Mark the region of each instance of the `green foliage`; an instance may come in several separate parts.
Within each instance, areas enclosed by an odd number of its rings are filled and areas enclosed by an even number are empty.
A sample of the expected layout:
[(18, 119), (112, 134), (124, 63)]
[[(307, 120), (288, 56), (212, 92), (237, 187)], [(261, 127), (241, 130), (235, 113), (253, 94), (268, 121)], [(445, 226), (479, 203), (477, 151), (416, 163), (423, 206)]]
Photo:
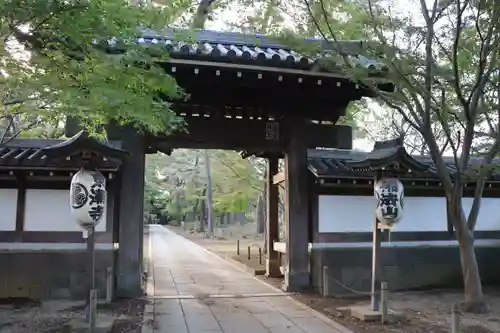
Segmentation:
[(246, 211), (251, 204), (254, 203), (258, 195), (263, 189), (264, 184), (259, 175), (258, 165), (254, 164), (252, 160), (242, 159), (236, 152), (228, 151), (221, 151), (217, 150), (211, 152), (210, 156), (212, 160), (212, 171), (214, 187), (214, 209), (219, 212), (235, 212)]
[[(174, 79), (155, 63), (161, 58), (151, 56), (153, 45), (148, 49), (133, 42), (137, 36), (139, 27), (157, 29), (169, 23), (171, 11), (166, 9), (133, 6), (122, 0), (62, 1), (48, 0), (0, 0), (1, 22), (0, 31), (3, 43), (1, 54), (3, 76), (0, 80), (2, 101), (11, 105), (4, 109), (1, 118), (13, 116), (24, 121), (21, 127), (36, 123), (52, 122), (70, 115), (80, 120), (92, 130), (112, 119), (120, 123), (133, 123), (142, 129), (156, 133), (177, 127), (181, 122), (170, 112), (169, 103), (157, 97), (161, 95), (174, 99), (183, 97)], [(129, 42), (124, 53), (111, 55), (92, 41), (103, 43), (113, 37)], [(163, 57), (166, 52), (158, 53)]]
[[(150, 209), (154, 206), (163, 208), (163, 212), (171, 216), (193, 212), (194, 207), (197, 206), (198, 214), (201, 210), (201, 201), (206, 199), (206, 189), (207, 179), (202, 152), (198, 150), (180, 149), (173, 152), (172, 157), (160, 154), (148, 156), (146, 164), (146, 200), (154, 199), (155, 204), (147, 207)], [(264, 186), (262, 179), (262, 164), (254, 159), (241, 159), (238, 153), (231, 151), (223, 151), (215, 150), (209, 152), (213, 189), (213, 209), (215, 216), (225, 212), (238, 212), (247, 211), (256, 201)], [(156, 191), (160, 191), (162, 195), (155, 195)]]

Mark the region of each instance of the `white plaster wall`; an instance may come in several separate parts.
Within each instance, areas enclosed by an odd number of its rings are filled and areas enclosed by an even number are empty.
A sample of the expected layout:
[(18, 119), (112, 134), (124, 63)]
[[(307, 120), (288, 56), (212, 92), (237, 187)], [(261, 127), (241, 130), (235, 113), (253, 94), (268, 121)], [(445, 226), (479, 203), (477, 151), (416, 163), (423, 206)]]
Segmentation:
[[(340, 232), (371, 232), (372, 230), (374, 216), (375, 198), (371, 196), (332, 196), (324, 195), (319, 197), (319, 233)], [(447, 223), (445, 197), (405, 197), (404, 214), (402, 219), (393, 231), (447, 231)], [(483, 198), (477, 224), (476, 230), (487, 231), (500, 231), (500, 198)], [(464, 213), (468, 214), (472, 205), (472, 198), (463, 198)]]
[[(74, 231), (81, 232), (82, 230), (78, 225), (71, 213), (69, 195), (69, 190), (28, 189), (26, 193), (26, 199), (24, 229), (26, 231)], [(106, 231), (106, 212), (104, 212), (103, 217), (97, 226), (95, 231)]]
[(0, 189), (0, 230), (5, 231), (15, 231), (16, 222), (17, 202), (17, 189)]

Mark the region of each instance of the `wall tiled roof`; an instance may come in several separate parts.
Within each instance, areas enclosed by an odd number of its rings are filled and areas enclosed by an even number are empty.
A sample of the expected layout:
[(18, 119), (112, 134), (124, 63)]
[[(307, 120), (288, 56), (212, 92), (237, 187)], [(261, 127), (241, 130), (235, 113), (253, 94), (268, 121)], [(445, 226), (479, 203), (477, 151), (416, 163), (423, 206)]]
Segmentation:
[[(66, 140), (50, 139), (15, 139), (5, 144), (0, 145), (0, 167), (34, 167), (38, 168), (51, 167), (57, 167), (57, 163), (51, 162), (51, 153), (56, 149), (61, 149), (74, 143), (77, 136)], [(106, 143), (107, 149), (113, 150), (119, 153), (123, 152), (120, 148), (120, 142), (111, 142), (107, 145)], [(119, 166), (112, 161), (103, 161), (102, 167), (107, 168), (115, 168)], [(72, 167), (71, 160), (63, 166), (68, 167)]]
[[(352, 167), (353, 162), (364, 160), (373, 155), (372, 153), (368, 152), (353, 151), (347, 150), (333, 149), (331, 150), (313, 150), (308, 152), (308, 168), (317, 178), (332, 178), (336, 177), (355, 178), (370, 178), (374, 177), (374, 171), (362, 170)], [(416, 161), (428, 167), (428, 171), (425, 176), (432, 176), (437, 179), (436, 170), (435, 166), (431, 158), (427, 156), (419, 156), (411, 155)], [(500, 159), (495, 159), (492, 164), (499, 165), (498, 169), (493, 171), (489, 180), (494, 181), (500, 181)], [(449, 157), (444, 158), (447, 168), (451, 175), (455, 174), (456, 170), (453, 158)], [(471, 158), (469, 165), (471, 169), (482, 164), (482, 158)], [(419, 178), (418, 172), (414, 172), (413, 177)]]
[[(155, 45), (164, 47), (166, 52), (173, 58), (200, 60), (215, 62), (238, 62), (263, 66), (306, 69), (318, 69), (316, 65), (322, 58), (321, 53), (316, 57), (309, 57), (302, 55), (289, 47), (259, 34), (247, 35), (236, 33), (205, 30), (190, 32), (176, 31), (172, 29), (167, 29), (161, 32), (149, 30), (142, 30), (142, 35), (137, 38), (136, 42), (145, 45)], [(304, 43), (316, 44), (323, 53), (335, 54), (334, 50), (339, 47), (348, 54), (350, 59), (353, 63), (375, 71), (385, 71), (388, 67), (381, 63), (358, 54), (364, 44), (360, 41), (341, 41), (334, 45), (332, 42), (314, 39), (305, 39)], [(112, 46), (117, 44), (118, 39), (112, 39), (107, 42)], [(344, 61), (339, 57), (338, 66), (343, 67)]]

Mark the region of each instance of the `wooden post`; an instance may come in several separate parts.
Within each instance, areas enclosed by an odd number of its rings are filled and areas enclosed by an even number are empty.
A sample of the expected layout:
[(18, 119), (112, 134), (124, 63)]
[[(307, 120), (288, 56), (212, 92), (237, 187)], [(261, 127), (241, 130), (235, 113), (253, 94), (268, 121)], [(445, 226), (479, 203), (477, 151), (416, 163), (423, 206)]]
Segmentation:
[(378, 222), (376, 218), (374, 218), (374, 222), (372, 240), (372, 266), (371, 289), (371, 306), (373, 311), (379, 311), (380, 296), (378, 293), (378, 257), (381, 245), (381, 232), (378, 226)]
[(262, 264), (262, 248), (260, 247), (258, 248), (259, 264)]
[(381, 315), (381, 320), (382, 324), (386, 323), (388, 319), (388, 298), (387, 300), (388, 294), (388, 289), (387, 282), (382, 282), (381, 285), (380, 307)]
[(252, 247), (248, 246), (247, 251), (248, 252), (247, 255), (247, 259), (250, 260), (251, 258), (251, 248)]
[(284, 289), (291, 292), (299, 292), (310, 288), (309, 261), (309, 253), (308, 249), (309, 239), (309, 196), (310, 194), (307, 164), (307, 149), (304, 136), (305, 122), (299, 119), (293, 119), (288, 122), (289, 127), (287, 130), (293, 134), (285, 155), (285, 181), (286, 185), (285, 206), (285, 213), (287, 226), (286, 243), (286, 263)]
[(113, 298), (113, 268), (111, 267), (107, 267), (106, 276), (106, 301), (109, 303), (111, 303)]
[[(87, 245), (88, 267), (88, 287), (87, 291), (88, 297), (90, 297), (92, 291), (95, 287), (95, 229), (96, 228), (92, 227), (87, 229)], [(86, 318), (90, 323), (91, 309), (91, 300), (87, 297), (87, 305)]]
[(279, 159), (275, 157), (267, 159), (266, 184), (267, 188), (266, 205), (266, 249), (267, 253), (266, 266), (266, 277), (281, 277), (279, 253), (273, 249), (274, 242), (279, 241), (279, 185), (273, 183), (273, 176), (279, 172)]
[(457, 304), (453, 304), (452, 309), (452, 333), (459, 333), (460, 331), (460, 313)]
[(70, 324), (64, 324), (62, 328), (61, 333), (72, 333), (73, 329), (72, 331), (72, 325)]
[(98, 294), (97, 290), (94, 289), (90, 291), (89, 300), (90, 298), (90, 306), (89, 327), (89, 333), (94, 333), (96, 329), (97, 311), (97, 306)]
[(145, 167), (145, 147), (144, 138), (136, 133), (135, 127), (127, 127), (127, 129), (122, 135), (122, 149), (128, 150), (131, 154), (130, 158), (124, 161), (121, 169), (120, 182), (119, 204), (117, 208), (119, 213), (118, 218), (118, 229), (119, 249), (117, 264), (117, 279), (116, 294), (120, 297), (137, 297), (141, 295), (142, 291), (142, 263), (143, 216), (144, 177)]
[[(379, 311), (380, 298), (378, 292), (378, 281), (379, 277), (378, 266), (379, 265), (378, 258), (381, 246), (381, 232), (378, 226), (378, 221), (376, 217), (374, 212), (373, 224), (372, 235), (372, 265), (371, 288), (371, 307), (373, 311)], [(380, 178), (380, 173), (379, 171), (374, 180), (374, 186)]]
[(329, 277), (328, 266), (323, 266), (323, 274), (322, 278), (323, 290), (323, 296), (325, 297), (329, 296), (330, 291), (329, 288)]
[(237, 247), (236, 251), (238, 256), (240, 255), (240, 240), (237, 240)]

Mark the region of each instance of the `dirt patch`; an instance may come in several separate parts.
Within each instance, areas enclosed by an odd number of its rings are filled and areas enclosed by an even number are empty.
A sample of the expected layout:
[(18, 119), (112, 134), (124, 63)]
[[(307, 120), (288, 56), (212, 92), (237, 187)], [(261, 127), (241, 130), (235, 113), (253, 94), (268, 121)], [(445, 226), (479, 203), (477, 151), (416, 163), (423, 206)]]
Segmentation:
[(0, 308), (0, 332), (5, 333), (22, 333), (26, 332), (35, 333), (50, 332), (61, 328), (66, 324), (70, 322), (72, 318), (82, 315), (81, 311), (70, 309), (76, 303), (65, 301), (53, 301), (41, 303), (27, 302), (19, 302), (19, 300), (11, 300), (11, 302), (4, 302)]
[[(316, 294), (303, 294), (293, 297), (298, 301), (326, 315), (342, 325), (357, 333), (451, 333), (451, 310), (452, 304), (461, 300), (463, 295), (459, 291), (441, 290), (437, 291), (407, 292), (390, 294), (389, 301), (390, 308), (404, 313), (405, 317), (386, 326), (379, 323), (367, 323), (351, 318), (347, 318), (336, 308), (358, 304), (369, 304), (369, 297), (343, 298), (325, 298)], [(500, 333), (500, 291), (493, 289), (485, 289), (486, 298), (491, 310), (488, 314), (477, 315), (473, 314), (461, 314), (462, 333)], [(260, 279), (280, 289), (283, 280), (268, 278), (261, 275)]]
[[(74, 318), (84, 317), (85, 313), (85, 306), (83, 302), (65, 301), (49, 301), (40, 303), (28, 302), (21, 303), (15, 300), (8, 304), (5, 301), (0, 307), (0, 333), (54, 333), (62, 332), (65, 325), (69, 324)], [(126, 333), (139, 332), (143, 324), (143, 319), (144, 307), (147, 301), (133, 299), (129, 300), (121, 300), (108, 304), (98, 304), (98, 313), (109, 315), (117, 319), (113, 328), (113, 333)]]
[[(143, 325), (147, 325), (144, 321), (144, 315), (145, 305), (149, 303), (149, 301), (141, 299), (121, 299), (123, 300), (118, 300), (111, 303), (106, 303), (98, 304), (98, 313), (107, 313), (118, 319), (115, 322), (113, 326), (112, 333), (125, 333), (140, 332)], [(69, 309), (73, 311), (84, 311), (84, 305), (79, 305)]]

